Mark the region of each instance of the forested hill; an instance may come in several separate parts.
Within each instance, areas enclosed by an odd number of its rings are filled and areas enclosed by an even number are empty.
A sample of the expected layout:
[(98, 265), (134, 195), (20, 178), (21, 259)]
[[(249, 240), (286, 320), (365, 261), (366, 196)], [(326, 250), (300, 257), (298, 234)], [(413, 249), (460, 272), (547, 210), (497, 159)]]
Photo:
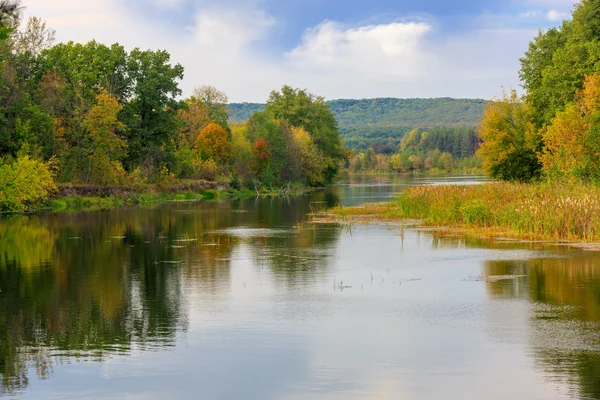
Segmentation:
[[(345, 144), (351, 148), (365, 148), (375, 142), (384, 145), (397, 146), (402, 136), (413, 128), (452, 127), (471, 127), (479, 125), (486, 101), (478, 99), (455, 99), (449, 98), (417, 99), (379, 98), (377, 99), (349, 100), (342, 99), (327, 102), (338, 121)], [(234, 103), (229, 105), (231, 121), (245, 121), (255, 112), (264, 109), (265, 104), (249, 103)]]

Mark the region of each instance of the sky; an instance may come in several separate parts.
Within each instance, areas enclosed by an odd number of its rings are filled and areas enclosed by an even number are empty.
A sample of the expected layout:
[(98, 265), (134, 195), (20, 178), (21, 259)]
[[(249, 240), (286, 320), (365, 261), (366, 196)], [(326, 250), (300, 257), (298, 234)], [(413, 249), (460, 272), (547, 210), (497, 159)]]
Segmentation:
[(302, 88), (328, 99), (389, 97), (410, 98), (448, 97), (489, 99), (501, 95), (503, 89), (519, 88), (519, 61), (538, 30), (560, 25), (562, 20), (569, 17), (575, 0), (241, 0), (23, 0), (24, 15), (42, 17), (56, 32), (57, 41), (86, 42), (93, 39), (106, 44), (119, 43), (127, 48), (164, 49), (171, 54), (173, 62), (183, 64), (186, 72), (180, 86), (185, 98), (196, 86), (211, 85), (226, 93), (232, 102), (264, 102), (271, 91), (285, 84)]

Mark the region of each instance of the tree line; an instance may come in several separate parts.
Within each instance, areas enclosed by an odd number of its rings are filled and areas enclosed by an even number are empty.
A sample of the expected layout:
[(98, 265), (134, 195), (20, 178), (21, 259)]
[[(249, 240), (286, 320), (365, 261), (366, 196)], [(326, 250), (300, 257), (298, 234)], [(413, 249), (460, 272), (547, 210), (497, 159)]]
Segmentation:
[(439, 127), (427, 130), (419, 129), (414, 129), (403, 136), (398, 147), (389, 151), (389, 147), (374, 143), (365, 151), (355, 153), (348, 164), (351, 171), (383, 171), (404, 173), (418, 171), (431, 171), (448, 172), (459, 170), (467, 172), (477, 170), (480, 162), (474, 157), (480, 142), (476, 128), (461, 128)]
[(172, 62), (169, 53), (163, 50), (127, 50), (119, 44), (107, 45), (93, 41), (82, 44), (73, 42), (54, 44), (54, 32), (39, 18), (30, 18), (22, 29), (17, 4), (4, 1), (0, 5), (0, 176), (0, 210), (20, 210), (42, 200), (61, 183), (97, 185), (142, 185), (184, 179), (226, 180), (236, 188), (260, 189), (293, 184), (322, 185), (329, 183), (337, 173), (339, 162), (345, 157), (336, 121), (323, 98), (286, 86), (279, 92), (272, 92), (263, 111), (255, 112), (246, 123), (229, 124), (226, 95), (211, 86), (198, 87), (189, 98), (181, 100), (180, 83), (184, 75), (184, 67)]
[[(402, 137), (414, 128), (430, 130), (437, 127), (474, 127), (479, 125), (487, 101), (474, 99), (454, 99), (448, 98), (422, 99), (377, 98), (373, 99), (352, 100), (344, 99), (326, 101), (339, 123), (341, 136), (344, 141), (344, 146), (350, 149), (362, 151), (374, 146), (384, 146), (392, 150), (387, 153), (392, 153), (399, 144)], [(231, 121), (246, 121), (254, 112), (263, 110), (266, 105), (255, 103), (233, 103), (229, 105)]]
[(563, 21), (561, 26), (540, 32), (531, 43), (521, 62), (520, 76), (526, 93), (521, 97), (513, 90), (487, 106), (479, 135), (483, 142), (479, 151), (485, 169), (493, 178), (517, 181), (556, 180), (600, 182), (600, 66), (598, 62), (600, 51), (600, 0), (583, 0), (575, 6), (571, 19)]

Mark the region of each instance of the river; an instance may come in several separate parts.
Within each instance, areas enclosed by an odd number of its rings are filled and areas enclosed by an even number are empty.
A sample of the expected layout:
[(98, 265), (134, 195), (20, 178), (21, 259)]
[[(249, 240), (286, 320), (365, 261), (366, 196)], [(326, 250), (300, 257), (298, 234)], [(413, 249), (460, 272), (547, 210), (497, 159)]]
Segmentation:
[(417, 178), (395, 177), (351, 177), (349, 183), (300, 197), (281, 199), (250, 199), (168, 204), (95, 212), (3, 217), (0, 222), (0, 397), (23, 399), (571, 399), (600, 399), (600, 253), (547, 245), (437, 237), (432, 233), (389, 226), (311, 225), (308, 214), (339, 203), (348, 205), (388, 200), (413, 184), (475, 183), (481, 180), (469, 177)]

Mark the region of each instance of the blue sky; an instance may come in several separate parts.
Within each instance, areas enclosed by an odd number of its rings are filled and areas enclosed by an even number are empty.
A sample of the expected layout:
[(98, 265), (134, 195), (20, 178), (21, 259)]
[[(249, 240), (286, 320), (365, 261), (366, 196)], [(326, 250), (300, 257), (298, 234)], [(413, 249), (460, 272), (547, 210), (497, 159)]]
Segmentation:
[(118, 42), (128, 47), (168, 49), (174, 61), (184, 65), (187, 74), (181, 85), (185, 96), (196, 86), (211, 84), (227, 93), (232, 101), (264, 101), (270, 91), (286, 84), (305, 88), (328, 98), (419, 97), (467, 97), (490, 98), (501, 94), (502, 88), (518, 87), (518, 60), (538, 30), (558, 25), (573, 7), (571, 0), (473, 1), (412, 0), (402, 1), (380, 0), (89, 0), (78, 2), (67, 0), (25, 0), (26, 13), (44, 18), (57, 32), (57, 39), (83, 42), (93, 39), (108, 43)]

